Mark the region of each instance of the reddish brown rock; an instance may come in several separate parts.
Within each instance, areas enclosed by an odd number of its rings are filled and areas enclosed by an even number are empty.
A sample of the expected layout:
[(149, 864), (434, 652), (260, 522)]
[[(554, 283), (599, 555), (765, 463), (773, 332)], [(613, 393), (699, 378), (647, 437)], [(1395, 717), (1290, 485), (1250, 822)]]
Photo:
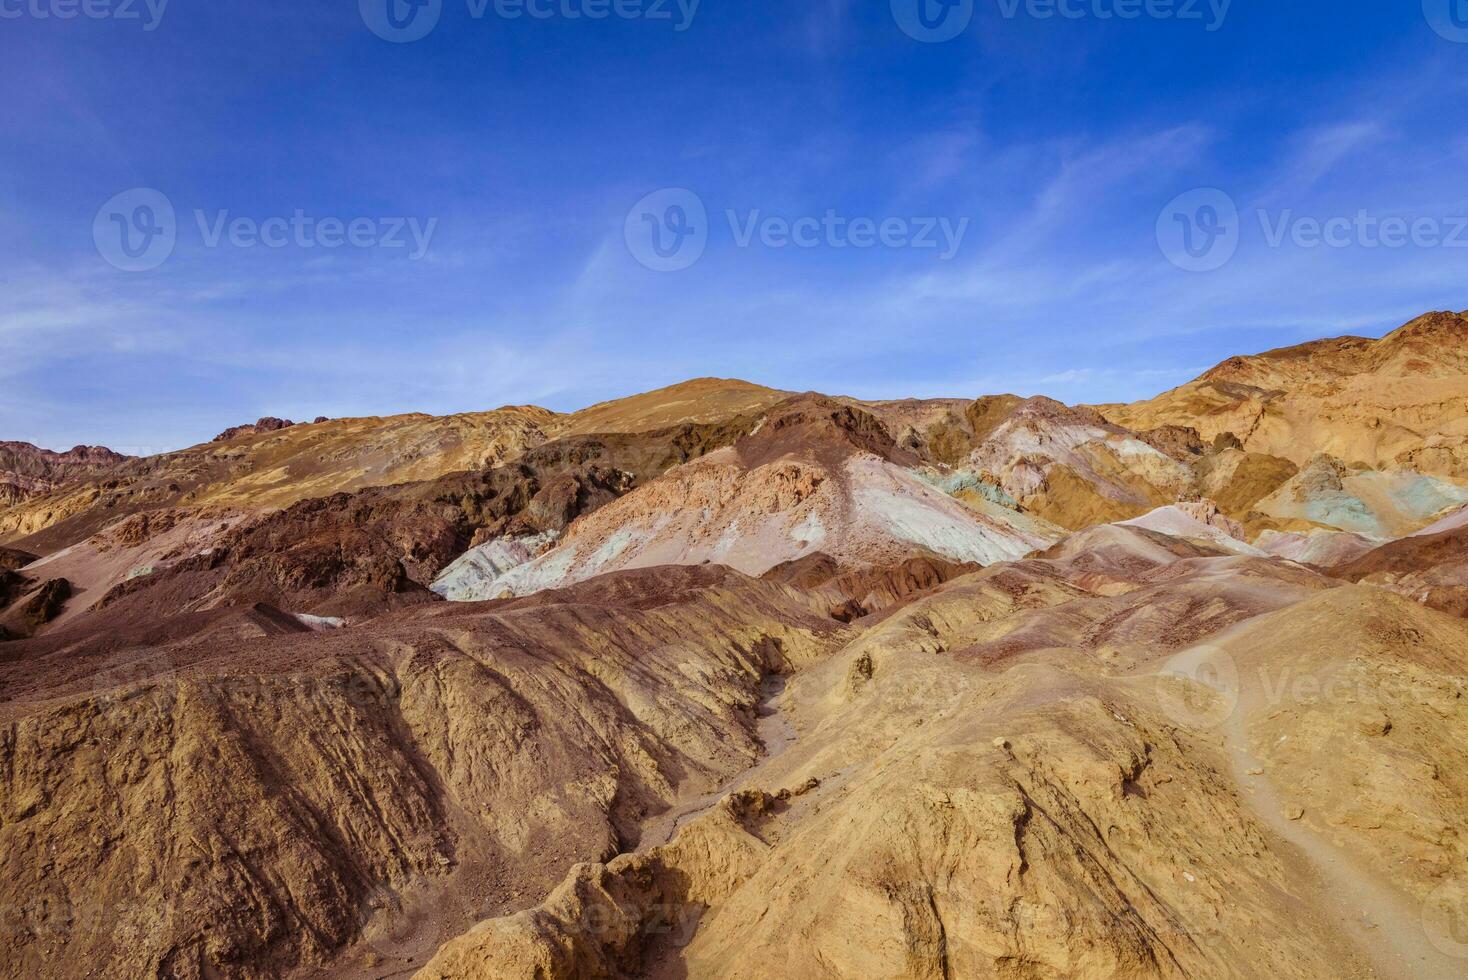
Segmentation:
[(257, 422), (232, 427), (227, 429), (213, 438), (211, 442), (225, 442), (241, 436), (253, 435), (278, 431), (292, 427), (297, 423), (291, 421), (273, 417), (262, 417)]

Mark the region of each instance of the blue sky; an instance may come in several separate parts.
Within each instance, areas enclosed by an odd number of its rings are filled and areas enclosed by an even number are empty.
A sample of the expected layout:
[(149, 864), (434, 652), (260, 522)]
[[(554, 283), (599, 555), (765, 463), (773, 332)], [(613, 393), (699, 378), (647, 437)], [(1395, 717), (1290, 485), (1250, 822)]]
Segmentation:
[[(1468, 0), (1198, 3), (1199, 20), (1177, 17), (1178, 0), (1132, 20), (1111, 16), (1119, 0), (1069, 0), (1074, 17), (1043, 17), (1043, 0), (975, 0), (971, 21), (953, 40), (924, 44), (900, 30), (890, 0), (702, 0), (690, 20), (669, 0), (670, 17), (569, 18), (597, 0), (557, 0), (549, 18), (474, 16), (470, 0), (444, 0), (437, 25), (420, 41), (390, 44), (370, 31), (356, 1), (170, 0), (157, 19), (137, 0), (138, 19), (53, 16), (71, 0), (0, 0), (0, 436), (59, 448), (86, 441), (147, 453), (182, 447), (261, 414), (301, 417), (468, 411), (527, 401), (562, 410), (704, 374), (870, 397), (1047, 393), (1071, 402), (1146, 398), (1229, 356), (1333, 334), (1379, 334), (1424, 311), (1468, 306), (1468, 142)], [(654, 272), (628, 243), (629, 210), (663, 188), (687, 188), (706, 209), (706, 249), (687, 269)], [(964, 231), (956, 251), (815, 239), (812, 248), (738, 241), (749, 220), (820, 218), (828, 214), (916, 231), (939, 220)], [(175, 247), (157, 268), (128, 272), (106, 261), (107, 202), (136, 187), (158, 191), (175, 211)], [(366, 219), (374, 243), (402, 219), (433, 229), (425, 247), (329, 247), (309, 234), (274, 248), (208, 233), (224, 219)], [(1217, 188), (1237, 209), (1222, 262), (1204, 272), (1179, 268), (1170, 204), (1196, 188)], [(1369, 229), (1390, 218), (1418, 228), (1410, 241), (1383, 246)], [(1312, 244), (1309, 220), (1338, 222), (1333, 245)], [(1184, 199), (1187, 220), (1202, 219), (1196, 195)]]

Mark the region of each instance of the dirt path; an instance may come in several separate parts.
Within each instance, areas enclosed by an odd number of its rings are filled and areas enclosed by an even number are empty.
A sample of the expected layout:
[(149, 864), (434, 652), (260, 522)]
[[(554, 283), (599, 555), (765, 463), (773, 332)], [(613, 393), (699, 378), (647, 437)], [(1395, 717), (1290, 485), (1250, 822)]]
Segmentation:
[[(1247, 734), (1249, 724), (1266, 700), (1262, 689), (1242, 682), (1237, 692), (1220, 690), (1225, 696), (1238, 693), (1237, 705), (1217, 730), (1223, 737), (1234, 779), (1243, 791), (1241, 799), (1269, 829), (1292, 846), (1310, 880), (1314, 908), (1327, 917), (1338, 934), (1352, 941), (1382, 980), (1461, 980), (1468, 975), (1468, 961), (1449, 956), (1432, 944), (1423, 926), (1422, 907), (1357, 859), (1302, 821), (1289, 819), (1286, 805), (1265, 773), (1265, 766), (1250, 752)], [(1159, 674), (1184, 674), (1195, 679), (1209, 676), (1208, 672), (1195, 670), (1198, 655), (1209, 652), (1207, 647), (1184, 652), (1168, 661)]]
[(644, 828), (637, 853), (668, 843), (681, 825), (707, 811), (730, 793), (746, 787), (777, 757), (795, 741), (796, 731), (779, 706), (786, 684), (786, 679), (772, 674), (761, 684), (761, 696), (756, 712), (756, 730), (765, 752), (758, 763), (711, 792), (684, 802), (655, 818)]

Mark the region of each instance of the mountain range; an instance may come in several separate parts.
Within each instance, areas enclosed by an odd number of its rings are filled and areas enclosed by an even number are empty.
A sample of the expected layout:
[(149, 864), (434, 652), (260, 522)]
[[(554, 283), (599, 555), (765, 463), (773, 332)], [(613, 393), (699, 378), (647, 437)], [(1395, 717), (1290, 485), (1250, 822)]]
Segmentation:
[(1141, 403), (1085, 406), (1011, 395), (871, 401), (707, 377), (569, 413), (516, 405), (476, 414), (247, 423), (203, 445), (148, 458), (0, 442), (0, 976), (560, 978), (601, 977), (1463, 977), (1468, 967), (1468, 313), (1429, 313), (1380, 338), (1339, 337), (1225, 361), (1193, 381)]

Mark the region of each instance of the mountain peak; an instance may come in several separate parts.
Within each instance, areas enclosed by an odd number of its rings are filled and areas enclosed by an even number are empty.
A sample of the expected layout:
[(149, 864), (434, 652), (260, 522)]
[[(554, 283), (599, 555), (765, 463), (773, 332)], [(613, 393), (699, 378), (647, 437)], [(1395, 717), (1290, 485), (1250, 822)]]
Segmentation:
[(765, 409), (790, 396), (789, 392), (780, 391), (742, 380), (705, 377), (692, 379), (662, 388), (596, 404), (564, 417), (555, 431), (559, 435), (644, 431), (688, 423), (702, 423)]
[(1383, 467), (1407, 465), (1451, 477), (1468, 475), (1468, 439), (1462, 429), (1462, 406), (1468, 398), (1468, 315), (1435, 311), (1416, 318), (1378, 339), (1348, 336), (1318, 340), (1256, 354), (1229, 358), (1193, 381), (1147, 401), (1105, 409), (1108, 419), (1141, 432), (1166, 424), (1194, 425), (1205, 440), (1232, 432), (1248, 451), (1286, 458), (1302, 466), (1318, 451), (1327, 451), (1349, 462)]

